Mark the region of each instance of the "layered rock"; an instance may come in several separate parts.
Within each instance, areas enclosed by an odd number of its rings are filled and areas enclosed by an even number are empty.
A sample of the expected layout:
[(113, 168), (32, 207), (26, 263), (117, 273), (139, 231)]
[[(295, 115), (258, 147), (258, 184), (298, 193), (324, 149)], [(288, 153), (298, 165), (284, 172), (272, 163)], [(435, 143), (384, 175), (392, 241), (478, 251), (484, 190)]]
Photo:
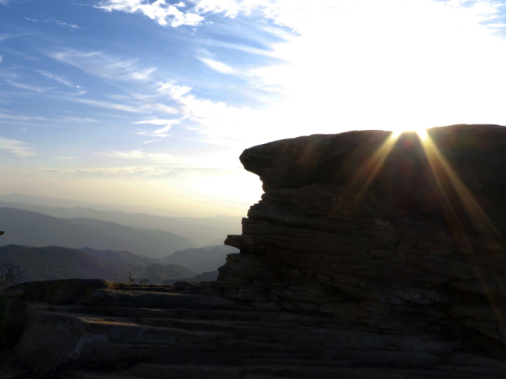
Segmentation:
[(240, 158), (246, 169), (259, 175), (266, 191), (259, 203), (252, 206), (243, 222), (243, 235), (228, 237), (225, 243), (240, 249), (240, 253), (228, 255), (226, 266), (221, 267), (217, 283), (226, 296), (247, 301), (266, 309), (278, 309), (326, 315), (370, 330), (404, 334), (437, 333), (447, 339), (459, 338), (462, 348), (468, 346), (504, 357), (506, 342), (506, 246), (504, 241), (506, 208), (506, 127), (459, 125), (428, 130), (429, 138), (424, 141), (414, 133), (407, 133), (394, 140), (390, 133), (378, 131), (352, 132), (335, 135), (317, 135), (273, 142), (246, 150)]

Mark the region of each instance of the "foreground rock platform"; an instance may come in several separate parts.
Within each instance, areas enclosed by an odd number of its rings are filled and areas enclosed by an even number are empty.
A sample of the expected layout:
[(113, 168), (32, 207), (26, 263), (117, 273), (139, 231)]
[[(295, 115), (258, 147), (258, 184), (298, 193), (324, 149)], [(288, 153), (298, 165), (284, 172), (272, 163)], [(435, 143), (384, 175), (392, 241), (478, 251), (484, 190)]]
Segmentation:
[(328, 378), (506, 378), (506, 363), (500, 360), (458, 351), (462, 344), (457, 338), (444, 338), (430, 331), (423, 333), (389, 333), (379, 329), (372, 331), (359, 324), (350, 324), (331, 317), (300, 311), (262, 310), (240, 301), (235, 301), (219, 296), (214, 283), (178, 283), (174, 285), (130, 285), (99, 280), (68, 280), (26, 283), (10, 290), (1, 298), (4, 314), (2, 321), (4, 336), (1, 378), (33, 379), (37, 378), (82, 379), (147, 378), (211, 379)]
[(460, 125), (430, 129), (426, 140), (411, 132), (395, 138), (391, 133), (378, 131), (350, 132), (337, 135), (319, 135), (279, 141), (246, 150), (241, 157), (245, 168), (259, 175), (266, 191), (259, 203), (252, 206), (243, 222), (243, 234), (229, 236), (224, 243), (239, 248), (241, 253), (229, 254), (216, 282), (183, 282), (172, 285), (146, 285), (115, 283), (99, 280), (71, 280), (24, 283), (8, 290), (0, 297), (2, 349), (0, 358), (5, 378), (210, 378), (418, 378), (506, 378), (506, 128), (494, 125)]

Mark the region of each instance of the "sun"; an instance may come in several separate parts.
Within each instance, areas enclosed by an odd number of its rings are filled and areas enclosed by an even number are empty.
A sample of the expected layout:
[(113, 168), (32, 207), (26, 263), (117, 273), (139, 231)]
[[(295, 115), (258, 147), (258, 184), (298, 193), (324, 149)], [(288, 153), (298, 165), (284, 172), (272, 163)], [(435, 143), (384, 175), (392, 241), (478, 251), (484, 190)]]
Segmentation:
[(423, 141), (427, 140), (428, 137), (427, 128), (419, 127), (417, 128), (398, 128), (394, 130), (393, 129), (392, 138), (396, 139), (402, 134), (406, 132), (416, 132), (420, 139)]

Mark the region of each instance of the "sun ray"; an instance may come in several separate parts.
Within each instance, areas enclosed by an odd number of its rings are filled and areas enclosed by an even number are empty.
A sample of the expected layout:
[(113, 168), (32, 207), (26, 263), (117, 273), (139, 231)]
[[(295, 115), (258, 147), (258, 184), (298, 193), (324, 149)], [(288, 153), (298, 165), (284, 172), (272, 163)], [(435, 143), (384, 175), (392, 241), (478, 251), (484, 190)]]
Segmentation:
[(393, 132), (383, 143), (369, 160), (365, 162), (350, 181), (350, 188), (356, 188), (361, 182), (360, 188), (356, 193), (354, 201), (358, 201), (362, 197), (378, 173), (395, 144), (400, 134)]
[[(444, 212), (450, 225), (452, 225), (459, 234), (465, 236), (467, 231), (463, 224), (451, 198), (451, 190), (455, 191), (459, 200), (475, 229), (487, 232), (493, 236), (499, 246), (504, 246), (506, 242), (465, 184), (459, 177), (445, 158), (427, 133), (427, 137), (422, 140), (422, 145), (429, 165), (440, 194), (446, 206), (441, 206)], [(475, 268), (477, 276), (481, 282), (497, 320), (502, 330), (502, 333), (506, 335), (506, 327), (505, 316), (497, 304), (489, 285), (481, 268), (475, 265), (471, 260), (470, 264)], [(466, 246), (466, 239), (459, 239), (462, 251), (470, 251), (474, 254), (474, 248), (471, 243)]]

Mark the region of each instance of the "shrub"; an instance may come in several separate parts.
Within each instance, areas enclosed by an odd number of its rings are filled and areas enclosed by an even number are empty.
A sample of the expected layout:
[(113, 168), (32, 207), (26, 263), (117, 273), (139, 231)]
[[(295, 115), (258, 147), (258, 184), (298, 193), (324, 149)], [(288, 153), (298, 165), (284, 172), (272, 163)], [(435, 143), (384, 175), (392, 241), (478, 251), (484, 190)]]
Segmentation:
[(8, 288), (20, 282), (21, 278), (23, 272), (21, 272), (19, 267), (11, 263), (6, 263), (2, 262), (0, 270), (0, 295)]
[[(21, 271), (19, 267), (11, 263), (6, 263), (2, 262), (0, 270), (0, 295), (8, 288), (20, 282), (21, 278), (23, 272)], [(4, 232), (0, 230), (0, 236), (4, 234)]]

